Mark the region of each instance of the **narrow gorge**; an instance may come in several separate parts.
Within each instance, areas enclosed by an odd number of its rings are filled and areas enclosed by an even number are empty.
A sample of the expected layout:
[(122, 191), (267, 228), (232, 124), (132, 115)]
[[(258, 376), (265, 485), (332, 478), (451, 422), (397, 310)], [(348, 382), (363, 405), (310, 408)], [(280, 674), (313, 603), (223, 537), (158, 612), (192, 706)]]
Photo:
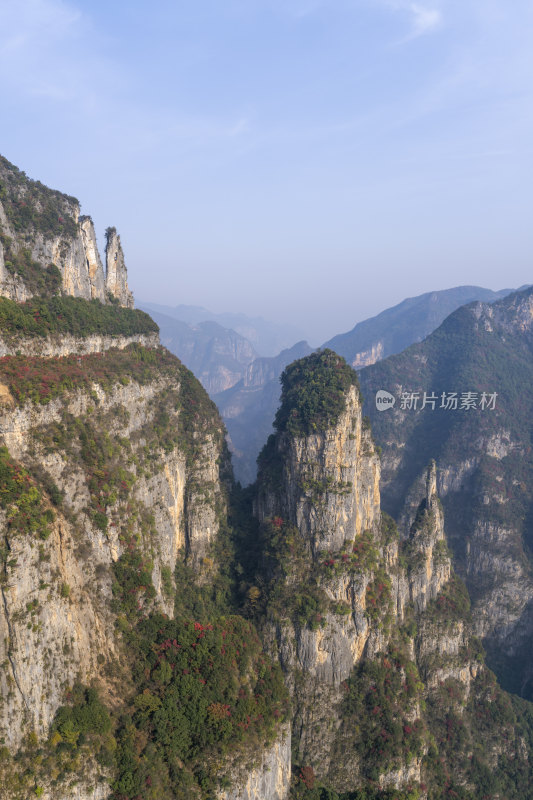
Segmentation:
[(197, 379), (159, 343), (157, 326), (147, 314), (134, 309), (120, 240), (113, 228), (108, 229), (105, 275), (90, 218), (80, 216), (77, 201), (32, 181), (2, 159), (0, 174), (0, 591), (0, 797), (4, 800), (319, 800), (500, 800), (528, 798), (532, 779), (533, 716), (530, 702), (503, 690), (486, 664), (467, 589), (455, 572), (447, 542), (448, 519), (438, 495), (445, 473), (430, 453), (409, 493), (410, 518), (398, 525), (381, 507), (381, 458), (363, 404), (357, 375), (340, 356), (326, 349), (292, 362), (283, 371), (281, 400), (272, 434), (261, 454), (257, 483), (244, 490), (234, 480), (221, 417)]

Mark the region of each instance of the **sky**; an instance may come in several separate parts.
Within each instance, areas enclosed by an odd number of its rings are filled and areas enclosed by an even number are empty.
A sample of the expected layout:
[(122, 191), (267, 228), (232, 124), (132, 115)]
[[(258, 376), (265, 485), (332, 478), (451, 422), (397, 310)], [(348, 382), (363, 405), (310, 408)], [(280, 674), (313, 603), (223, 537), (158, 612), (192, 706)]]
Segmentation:
[(33, 178), (79, 198), (83, 213), (93, 216), (101, 244), (106, 226), (115, 225), (121, 236), (135, 298), (161, 303), (202, 305), (214, 311), (238, 311), (296, 325), (316, 345), (409, 296), (466, 283), (495, 289), (532, 283), (533, 87), (533, 3), (529, 0), (193, 0), (114, 1), (0, 0), (0, 152)]

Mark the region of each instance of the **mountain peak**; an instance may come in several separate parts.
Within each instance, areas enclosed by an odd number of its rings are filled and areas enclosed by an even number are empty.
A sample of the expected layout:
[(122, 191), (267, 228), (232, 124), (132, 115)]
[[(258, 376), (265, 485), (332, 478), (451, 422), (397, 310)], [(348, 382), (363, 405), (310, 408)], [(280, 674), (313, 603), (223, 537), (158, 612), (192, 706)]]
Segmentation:
[(106, 303), (110, 298), (119, 305), (133, 308), (133, 297), (127, 286), (127, 273), (119, 237), (113, 227), (107, 230), (113, 232), (106, 249), (107, 270), (105, 276), (96, 241), (94, 225), (90, 216), (80, 214), (80, 205), (76, 199), (31, 179), (0, 155), (0, 295), (19, 302), (25, 301), (34, 296), (50, 296), (58, 293)]

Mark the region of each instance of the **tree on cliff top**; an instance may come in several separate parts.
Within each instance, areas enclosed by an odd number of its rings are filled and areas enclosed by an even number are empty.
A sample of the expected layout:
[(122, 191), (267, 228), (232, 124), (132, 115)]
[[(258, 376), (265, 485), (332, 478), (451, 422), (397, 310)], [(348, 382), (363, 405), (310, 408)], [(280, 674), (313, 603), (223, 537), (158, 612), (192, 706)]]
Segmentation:
[(351, 386), (359, 387), (355, 371), (338, 355), (331, 350), (325, 349), (293, 362), (283, 372), (280, 379), (282, 387), (281, 404), (275, 418), (274, 427), (280, 432), (285, 430), (294, 435), (306, 435), (320, 429), (328, 428), (336, 424), (346, 405), (346, 393)]

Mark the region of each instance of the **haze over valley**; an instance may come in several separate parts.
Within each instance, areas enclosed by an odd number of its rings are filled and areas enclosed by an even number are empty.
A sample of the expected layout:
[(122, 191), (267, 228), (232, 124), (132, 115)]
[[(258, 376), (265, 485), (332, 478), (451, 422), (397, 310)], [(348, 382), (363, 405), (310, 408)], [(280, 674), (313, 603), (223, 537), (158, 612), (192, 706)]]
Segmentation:
[(0, 503), (0, 800), (532, 800), (533, 770), (533, 240), (529, 180), (533, 167), (533, 5), (527, 0), (233, 0), (190, 3), (84, 0), (0, 0)]
[[(0, 159), (0, 522), (2, 526), (0, 633), (1, 800), (19, 800), (31, 794), (50, 800), (154, 800), (195, 797), (199, 800), (439, 800), (452, 797), (528, 798), (531, 787), (533, 587), (531, 579), (533, 292), (462, 287), (409, 299), (314, 350), (303, 340), (271, 357), (257, 354), (291, 332), (243, 315), (216, 320), (204, 309), (158, 307), (152, 316), (134, 307), (120, 234), (108, 226), (104, 259), (100, 256), (92, 218), (81, 215), (78, 200), (34, 182), (4, 158)], [(359, 367), (359, 376), (333, 345)], [(219, 324), (236, 321), (240, 332)], [(385, 392), (386, 411), (376, 400)]]

